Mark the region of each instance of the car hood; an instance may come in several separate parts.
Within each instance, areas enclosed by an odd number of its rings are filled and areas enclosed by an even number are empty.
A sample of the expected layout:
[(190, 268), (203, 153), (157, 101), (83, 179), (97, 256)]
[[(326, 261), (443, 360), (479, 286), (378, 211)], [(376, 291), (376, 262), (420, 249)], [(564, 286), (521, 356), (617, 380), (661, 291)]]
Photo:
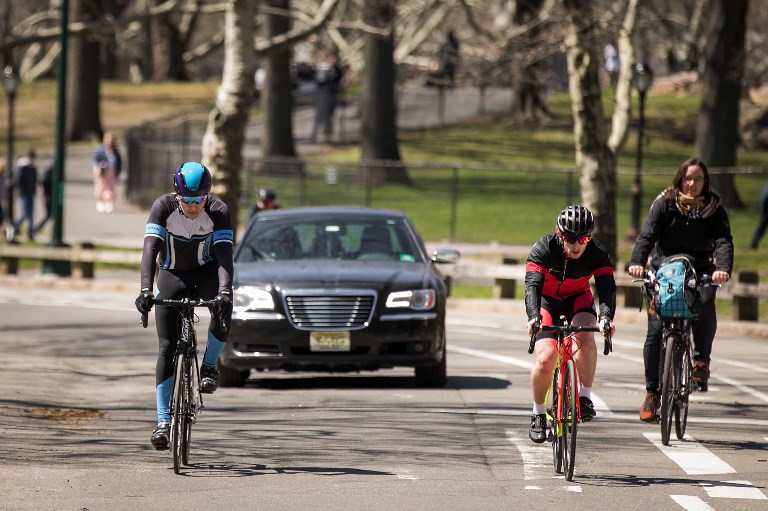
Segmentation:
[(235, 286), (255, 284), (270, 284), (279, 288), (337, 288), (341, 287), (358, 288), (380, 288), (397, 289), (430, 287), (431, 267), (425, 264), (390, 262), (324, 261), (320, 260), (308, 261), (293, 261), (235, 263)]

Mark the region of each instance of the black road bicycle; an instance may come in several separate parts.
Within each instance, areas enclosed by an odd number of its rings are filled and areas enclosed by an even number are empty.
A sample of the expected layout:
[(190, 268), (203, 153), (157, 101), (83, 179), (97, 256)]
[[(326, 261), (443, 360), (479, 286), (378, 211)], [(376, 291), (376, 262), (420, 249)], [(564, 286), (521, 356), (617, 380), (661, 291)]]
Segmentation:
[[(170, 434), (171, 448), (173, 455), (174, 473), (179, 474), (182, 465), (189, 465), (189, 456), (191, 441), (191, 429), (204, 405), (200, 389), (200, 368), (196, 335), (194, 324), (199, 319), (194, 312), (195, 307), (207, 307), (212, 310), (215, 301), (195, 298), (173, 299), (158, 299), (154, 301), (155, 305), (173, 306), (180, 314), (179, 338), (174, 356), (174, 378), (170, 400), (171, 428)], [(142, 314), (141, 323), (145, 329), (148, 323), (148, 314)], [(222, 322), (222, 328), (226, 331), (226, 325)]]
[[(658, 420), (661, 426), (661, 443), (666, 446), (670, 443), (673, 420), (677, 439), (682, 440), (686, 432), (690, 395), (698, 389), (692, 378), (693, 357), (694, 349), (692, 326), (692, 319), (677, 317), (662, 317), (651, 310), (650, 314), (656, 314), (663, 322), (662, 342), (660, 364), (661, 374), (661, 408)], [(655, 274), (648, 271), (648, 277), (642, 280), (649, 301), (654, 300), (655, 286)], [(700, 287), (711, 285), (711, 276), (703, 275), (695, 282), (685, 284)]]

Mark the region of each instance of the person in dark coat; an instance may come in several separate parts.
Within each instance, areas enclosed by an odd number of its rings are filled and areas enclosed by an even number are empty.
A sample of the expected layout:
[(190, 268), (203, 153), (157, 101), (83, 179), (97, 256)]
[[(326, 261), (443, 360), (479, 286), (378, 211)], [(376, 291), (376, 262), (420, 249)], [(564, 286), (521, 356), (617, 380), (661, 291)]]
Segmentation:
[[(649, 257), (651, 270), (657, 271), (663, 258), (678, 254), (686, 254), (692, 261), (698, 275), (709, 274), (714, 284), (722, 284), (728, 281), (733, 271), (734, 247), (728, 215), (717, 194), (711, 190), (708, 169), (700, 159), (690, 158), (679, 167), (670, 186), (661, 192), (652, 205), (632, 253), (628, 273), (636, 278), (644, 278)], [(697, 319), (692, 322), (695, 348), (692, 378), (703, 392), (707, 390), (710, 371), (710, 357), (717, 326), (715, 303), (717, 286), (706, 286), (701, 289), (702, 308)], [(647, 394), (640, 409), (640, 420), (654, 423), (660, 406), (660, 363), (663, 322), (649, 314), (646, 341), (644, 347), (645, 377)]]
[(35, 236), (34, 215), (34, 209), (35, 197), (38, 181), (36, 162), (36, 154), (34, 150), (30, 150), (25, 157), (20, 158), (15, 172), (13, 178), (13, 185), (16, 189), (22, 216), (14, 221), (7, 234), (8, 240), (15, 240), (19, 234), (22, 223), (27, 221), (27, 236), (30, 241), (34, 241)]

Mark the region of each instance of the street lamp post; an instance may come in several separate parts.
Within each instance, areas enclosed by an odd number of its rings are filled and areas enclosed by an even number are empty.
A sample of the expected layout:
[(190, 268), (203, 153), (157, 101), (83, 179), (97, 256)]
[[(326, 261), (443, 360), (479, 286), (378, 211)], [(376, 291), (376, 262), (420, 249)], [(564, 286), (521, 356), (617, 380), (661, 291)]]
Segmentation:
[(628, 239), (634, 241), (637, 237), (639, 233), (640, 210), (642, 199), (642, 184), (641, 179), (642, 161), (645, 115), (645, 103), (646, 95), (652, 84), (653, 80), (653, 73), (649, 65), (645, 63), (638, 63), (633, 66), (633, 72), (631, 81), (632, 87), (638, 91), (639, 99), (639, 107), (638, 130), (636, 163), (634, 181), (631, 191), (631, 217), (630, 228), (627, 234)]
[[(7, 96), (8, 108), (7, 150), (8, 148), (6, 170), (7, 176), (12, 176), (14, 167), (14, 141), (15, 137), (14, 130), (15, 125), (14, 116), (14, 107), (16, 92), (18, 86), (19, 78), (12, 64), (9, 64), (4, 67), (2, 79), (4, 88)], [(12, 182), (9, 181), (7, 189), (7, 215), (12, 223), (14, 219), (14, 195)]]

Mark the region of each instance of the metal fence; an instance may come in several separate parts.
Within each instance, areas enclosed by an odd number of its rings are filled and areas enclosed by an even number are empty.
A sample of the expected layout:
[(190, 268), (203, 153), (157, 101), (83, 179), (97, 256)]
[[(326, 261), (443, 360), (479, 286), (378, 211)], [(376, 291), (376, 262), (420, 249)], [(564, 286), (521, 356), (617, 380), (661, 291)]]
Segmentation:
[[(515, 234), (520, 225), (531, 225), (545, 232), (552, 228), (550, 218), (553, 210), (579, 200), (578, 178), (573, 168), (511, 166), (482, 162), (443, 162), (331, 161), (320, 158), (262, 158), (250, 156), (259, 145), (258, 132), (251, 126), (246, 138), (246, 155), (241, 175), (240, 225), (244, 224), (260, 188), (269, 187), (277, 193), (278, 203), (284, 207), (319, 205), (358, 205), (403, 210), (414, 219), (426, 239), (471, 242), (530, 243)], [(180, 161), (200, 160), (200, 145), (207, 121), (207, 113), (174, 116), (133, 128), (126, 132), (128, 158), (127, 193), (131, 200), (146, 207), (159, 195), (171, 189), (171, 172)], [(756, 222), (760, 191), (768, 175), (767, 168), (709, 169), (713, 173), (729, 173), (734, 175), (735, 185), (745, 203), (749, 223)], [(634, 168), (618, 168), (617, 226), (619, 230), (628, 224)], [(644, 192), (641, 211), (645, 211), (654, 197), (671, 179), (674, 169), (647, 168), (642, 170)], [(307, 122), (297, 123), (298, 139), (306, 135)], [(346, 143), (354, 141), (356, 128), (348, 126)], [(477, 229), (478, 222), (484, 225), (501, 224), (497, 229)], [(390, 178), (394, 173), (408, 180), (394, 183)], [(412, 97), (407, 100), (416, 107)]]

